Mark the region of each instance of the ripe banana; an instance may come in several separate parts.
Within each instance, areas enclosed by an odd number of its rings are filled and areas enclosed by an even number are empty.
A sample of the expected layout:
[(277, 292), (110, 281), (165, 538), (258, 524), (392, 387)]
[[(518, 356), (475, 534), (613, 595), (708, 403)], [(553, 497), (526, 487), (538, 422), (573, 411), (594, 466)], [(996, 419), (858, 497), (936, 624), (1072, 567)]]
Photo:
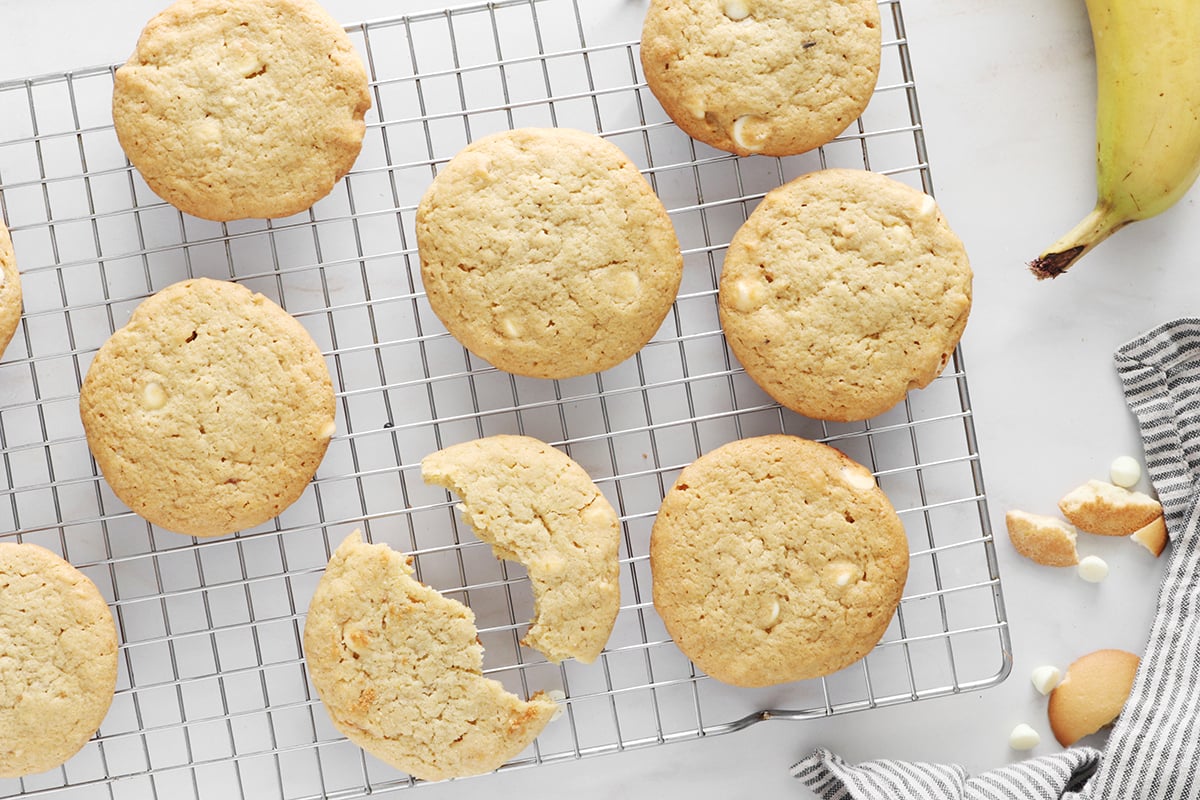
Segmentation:
[(1187, 192), (1200, 173), (1200, 0), (1086, 0), (1096, 54), (1098, 93), (1097, 118), (1097, 203), (1092, 213), (1029, 265), (1039, 279), (1058, 276), (1108, 236), (1129, 223), (1155, 216), (1173, 205)]

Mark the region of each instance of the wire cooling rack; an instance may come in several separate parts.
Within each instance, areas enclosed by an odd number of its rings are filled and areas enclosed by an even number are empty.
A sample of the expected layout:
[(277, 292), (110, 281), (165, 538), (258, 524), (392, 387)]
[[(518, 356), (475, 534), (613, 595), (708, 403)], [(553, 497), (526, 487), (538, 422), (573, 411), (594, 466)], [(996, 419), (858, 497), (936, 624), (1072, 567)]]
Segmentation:
[[(23, 272), (26, 314), (0, 368), (0, 539), (33, 541), (63, 554), (95, 581), (112, 606), (120, 634), (120, 675), (114, 703), (97, 737), (62, 768), (21, 780), (0, 780), (0, 794), (111, 798), (233, 796), (244, 798), (351, 797), (414, 785), (410, 778), (365, 755), (336, 732), (306, 679), (300, 643), (307, 604), (332, 548), (354, 528), (415, 556), (420, 578), (474, 608), (488, 673), (520, 694), (561, 689), (566, 713), (506, 769), (728, 732), (768, 717), (818, 717), (976, 689), (999, 682), (1009, 671), (1008, 638), (961, 354), (942, 377), (881, 418), (858, 424), (821, 424), (781, 410), (748, 379), (727, 350), (717, 321), (716, 284), (726, 243), (764, 193), (791, 177), (824, 166), (865, 167), (932, 190), (899, 1), (884, 0), (883, 66), (878, 88), (864, 116), (834, 142), (801, 157), (739, 159), (695, 143), (673, 126), (646, 88), (639, 70), (640, 4), (575, 0), (504, 0), (483, 5), (377, 21), (347, 28), (371, 71), (372, 104), (364, 149), (353, 172), (310, 212), (287, 219), (219, 224), (184, 216), (149, 192), (116, 143), (109, 109), (114, 69), (90, 69), (0, 84), (0, 200)], [(415, 205), (437, 170), (469, 140), (516, 126), (570, 126), (601, 133), (637, 162), (668, 207), (686, 255), (679, 299), (656, 337), (638, 356), (602, 374), (560, 382), (513, 377), (472, 358), (441, 327), (421, 291), (413, 230)], [(652, 606), (647, 546), (657, 506), (679, 470), (699, 455), (735, 438), (781, 431), (830, 442), (871, 468), (901, 514), (911, 543), (911, 572), (897, 616), (878, 647), (861, 662), (827, 678), (760, 690), (735, 690), (701, 676), (673, 645)], [(222, 539), (198, 541), (152, 528), (116, 500), (89, 457), (77, 410), (79, 384), (95, 351), (145, 296), (187, 276), (233, 279), (270, 296), (299, 318), (322, 347), (337, 388), (339, 433), (304, 497), (269, 524)], [(519, 644), (532, 610), (531, 587), (520, 568), (496, 560), (457, 519), (451, 496), (420, 481), (419, 459), (450, 443), (501, 432), (532, 434), (563, 448), (588, 470), (622, 515), (622, 609), (607, 649), (597, 663), (552, 665)]]

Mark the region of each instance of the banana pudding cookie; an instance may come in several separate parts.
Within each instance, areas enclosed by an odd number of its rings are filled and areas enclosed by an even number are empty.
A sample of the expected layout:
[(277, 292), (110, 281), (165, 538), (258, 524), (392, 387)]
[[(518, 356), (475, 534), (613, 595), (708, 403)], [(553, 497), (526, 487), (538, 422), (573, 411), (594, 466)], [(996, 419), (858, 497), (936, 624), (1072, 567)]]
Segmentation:
[(828, 675), (864, 657), (882, 637), (902, 596), (909, 560), (906, 532), (891, 504), (868, 470), (831, 447), (789, 435), (769, 435), (731, 442), (704, 455), (682, 471), (665, 498), (651, 531), (650, 552), (654, 605), (678, 648), (711, 677), (736, 686), (759, 687)]
[(97, 352), (81, 388), (80, 409), (88, 445), (100, 469), (117, 497), (143, 518), (166, 529), (195, 536), (217, 536), (252, 527), (273, 518), (299, 498), (320, 464), (334, 430), (335, 405), (331, 378), (319, 348), (301, 324), (271, 300), (234, 283), (201, 278), (177, 283), (146, 299)]
[(452, 445), (425, 457), (421, 463), (422, 479), (459, 494), (463, 516), (478, 537), (491, 545), (497, 557), (517, 562), (526, 568), (534, 593), (535, 613), (522, 643), (537, 649), (555, 664), (570, 656), (587, 664), (597, 659), (612, 631), (620, 606), (619, 571), (620, 522), (614, 509), (580, 465), (562, 452), (531, 436), (498, 435)]
[(288, 216), (305, 210), (327, 194), (352, 166), (360, 151), (365, 130), (364, 115), (370, 104), (366, 71), (346, 32), (313, 0), (179, 0), (147, 23), (128, 62), (116, 71), (112, 107), (116, 134), (127, 156), (156, 194), (188, 214), (217, 221)]
[(14, 335), (22, 313), (22, 290), (19, 273), (9, 232), (1, 219), (0, 222), (0, 354), (2, 354)]
[(366, 544), (356, 530), (335, 551), (313, 595), (304, 628), (304, 651), (310, 678), (335, 726), (353, 742), (381, 760), (420, 779), (439, 780), (494, 771), (528, 746), (557, 712), (557, 703), (539, 691), (528, 702), (507, 691), (500, 682), (482, 676), (483, 648), (478, 641), (474, 615), (468, 607), (415, 580), (409, 558), (382, 544)]
[(0, 543), (0, 720), (0, 778), (16, 778), (56, 768), (77, 753), (98, 730), (112, 702), (117, 678), (117, 633), (112, 614), (95, 584), (58, 555), (35, 544)]
[(655, 334), (671, 307), (682, 278), (682, 256), (672, 223), (651, 187), (621, 149), (597, 136), (577, 130), (528, 128), (494, 134), (467, 146), (442, 169), (418, 205), (416, 231), (423, 283), (432, 309), (453, 336), (475, 355), (510, 373), (539, 378), (566, 378), (605, 370), (634, 355)]
[(880, 14), (876, 0), (652, 0), (646, 15), (641, 40), (641, 64), (650, 89), (676, 124), (691, 137), (717, 148), (739, 154), (793, 155), (811, 150), (835, 138), (864, 111), (874, 91), (881, 62)]
[(805, 175), (769, 192), (734, 236), (726, 254), (719, 289), (719, 314), (728, 343), (750, 377), (779, 404), (808, 417), (833, 421), (861, 420), (883, 413), (903, 400), (908, 390), (927, 386), (946, 367), (965, 327), (971, 305), (972, 273), (965, 250), (930, 196), (886, 176), (861, 170), (829, 169)]

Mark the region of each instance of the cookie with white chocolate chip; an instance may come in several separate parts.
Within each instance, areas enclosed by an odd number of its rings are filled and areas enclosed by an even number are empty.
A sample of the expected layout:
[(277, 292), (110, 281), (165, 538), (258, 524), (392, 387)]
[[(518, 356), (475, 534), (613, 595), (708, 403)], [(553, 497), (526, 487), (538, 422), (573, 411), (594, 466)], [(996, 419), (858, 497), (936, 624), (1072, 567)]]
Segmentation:
[(676, 124), (691, 137), (717, 148), (738, 154), (795, 155), (827, 143), (847, 128), (865, 110), (877, 83), (881, 58), (880, 14), (875, 0), (652, 0), (645, 18), (641, 41), (641, 64), (650, 89)]
[(553, 663), (572, 657), (586, 664), (596, 660), (610, 636), (620, 607), (619, 570), (620, 524), (616, 512), (581, 465), (562, 452), (531, 436), (497, 435), (451, 445), (421, 459), (422, 479), (456, 493), (461, 499), (461, 512), (475, 534), (491, 545), (497, 557), (517, 562), (525, 566), (534, 594), (534, 617), (522, 643), (540, 650)]
[(682, 276), (682, 256), (674, 228), (661, 202), (633, 163), (618, 147), (590, 133), (568, 129), (526, 128), (492, 134), (464, 148), (442, 169), (421, 200), (415, 218), (423, 284), (432, 309), (453, 336), (474, 354), (510, 373), (539, 378), (567, 378), (605, 370), (634, 355), (655, 333), (673, 304)]
[(432, 781), (492, 772), (526, 748), (557, 713), (557, 703), (540, 690), (526, 701), (508, 691), (499, 681), (482, 676), (483, 654), (473, 613), (467, 606), (414, 579), (411, 559), (383, 544), (367, 544), (356, 530), (338, 546), (313, 594), (302, 637), (310, 679), (336, 728), (371, 755), (419, 779)]
[(117, 677), (118, 636), (111, 612), (96, 585), (57, 554), (31, 543), (0, 542), (0, 641), (4, 642), (0, 673), (0, 778), (15, 778), (51, 770), (75, 755), (98, 730), (112, 703)]
[(728, 343), (750, 377), (784, 407), (811, 418), (835, 421), (862, 420), (881, 414), (903, 400), (908, 390), (926, 386), (945, 369), (965, 328), (971, 305), (972, 273), (965, 249), (930, 196), (889, 177), (861, 170), (827, 169), (804, 175), (770, 192), (733, 237), (725, 258), (719, 289), (719, 314)]
[(19, 323), (22, 312), (22, 288), (11, 239), (7, 228), (0, 219), (0, 355), (4, 351), (14, 334)]
[(116, 133), (125, 153), (156, 194), (187, 213), (210, 220), (281, 217), (304, 211), (327, 194), (352, 166), (361, 149), (365, 131), (364, 114), (371, 104), (366, 69), (344, 29), (314, 0), (178, 0), (147, 23), (128, 62), (115, 72), (112, 109)]
[(654, 605), (679, 649), (711, 677), (736, 686), (760, 687), (826, 675), (850, 665), (867, 654), (883, 636), (903, 593), (909, 560), (906, 532), (892, 505), (866, 468), (829, 446), (789, 435), (770, 435), (734, 441), (704, 455), (683, 470), (664, 499), (651, 533), (650, 554)]
[(81, 388), (80, 411), (88, 445), (103, 475), (119, 499), (145, 519), (168, 530), (195, 536), (217, 536), (252, 527), (275, 517), (300, 497), (323, 457), (334, 430), (335, 404), (331, 378), (320, 350), (302, 325), (271, 300), (235, 283), (201, 278), (173, 284), (142, 302), (96, 354)]

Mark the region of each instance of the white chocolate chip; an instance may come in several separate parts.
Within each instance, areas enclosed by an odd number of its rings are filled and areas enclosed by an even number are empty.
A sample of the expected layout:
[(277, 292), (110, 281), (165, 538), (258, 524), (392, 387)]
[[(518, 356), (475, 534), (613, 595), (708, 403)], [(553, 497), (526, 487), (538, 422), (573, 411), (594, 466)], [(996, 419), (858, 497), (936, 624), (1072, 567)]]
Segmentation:
[(556, 689), (552, 689), (547, 692), (547, 696), (556, 703), (558, 707), (552, 716), (550, 720), (552, 722), (558, 719), (564, 714), (566, 695), (562, 690)]
[(1031, 674), (1031, 681), (1039, 693), (1043, 695), (1048, 695), (1060, 682), (1062, 678), (1062, 672), (1058, 668), (1051, 665), (1044, 665), (1035, 668)]
[(203, 142), (214, 143), (219, 142), (221, 138), (221, 128), (220, 123), (216, 120), (208, 117), (196, 126), (195, 135), (198, 140)]
[(335, 434), (337, 429), (335, 421), (330, 421), (321, 429), (320, 438), (330, 438)]
[(760, 307), (766, 299), (766, 289), (759, 280), (739, 279), (733, 283), (731, 303), (735, 309), (742, 312), (751, 312)]
[(826, 568), (826, 573), (829, 581), (835, 586), (840, 588), (844, 588), (858, 581), (862, 576), (862, 570), (853, 564), (845, 562), (835, 562), (830, 564)]
[(622, 302), (629, 303), (635, 302), (638, 298), (640, 294), (640, 278), (635, 272), (628, 270), (620, 273), (614, 282), (614, 293)]
[(702, 97), (697, 97), (689, 101), (685, 101), (684, 108), (696, 119), (700, 120), (704, 119), (707, 113), (707, 107)]
[(1121, 456), (1113, 460), (1110, 466), (1110, 477), (1113, 484), (1127, 489), (1135, 486), (1141, 478), (1142, 469), (1138, 461), (1130, 456)]
[(501, 322), (501, 327), (505, 336), (511, 339), (515, 339), (521, 336), (522, 331), (519, 325), (511, 318), (506, 317)]
[(923, 218), (933, 218), (936, 214), (937, 210), (937, 206), (936, 202), (932, 196), (926, 194), (923, 197), (918, 214)]
[(1031, 750), (1040, 743), (1041, 738), (1037, 731), (1029, 725), (1025, 723), (1020, 723), (1014, 727), (1009, 736), (1009, 744), (1012, 749), (1020, 751), (1026, 751)]
[(491, 169), (491, 159), (487, 155), (475, 152), (463, 153), (461, 163), (473, 186), (480, 188), (487, 186), (492, 182)]
[(238, 47), (231, 60), (230, 66), (245, 78), (251, 78), (263, 74), (266, 70), (266, 66), (259, 56), (258, 52), (248, 47)]
[(766, 608), (761, 626), (764, 630), (768, 630), (776, 624), (779, 618), (781, 609), (778, 600), (774, 599)]
[(744, 115), (736, 119), (730, 129), (730, 137), (738, 147), (748, 152), (759, 152), (764, 146), (769, 129), (764, 118), (751, 115)]
[(1079, 576), (1088, 582), (1097, 583), (1102, 581), (1107, 577), (1109, 570), (1107, 563), (1099, 557), (1094, 555), (1083, 558), (1079, 563), (1077, 568)]
[(143, 402), (145, 407), (150, 410), (160, 410), (165, 406), (167, 398), (164, 388), (158, 382), (150, 382), (144, 387), (143, 394)]
[(748, 0), (724, 0), (723, 5), (723, 13), (730, 19), (736, 21), (740, 21), (746, 18), (750, 15), (750, 9)]
[(582, 510), (581, 517), (584, 524), (589, 527), (594, 528), (607, 528), (610, 524), (612, 518), (604, 504), (597, 502), (590, 504)]
[(877, 484), (872, 474), (863, 469), (848, 467), (842, 467), (840, 475), (843, 481), (852, 488), (858, 490), (867, 490), (876, 488)]

